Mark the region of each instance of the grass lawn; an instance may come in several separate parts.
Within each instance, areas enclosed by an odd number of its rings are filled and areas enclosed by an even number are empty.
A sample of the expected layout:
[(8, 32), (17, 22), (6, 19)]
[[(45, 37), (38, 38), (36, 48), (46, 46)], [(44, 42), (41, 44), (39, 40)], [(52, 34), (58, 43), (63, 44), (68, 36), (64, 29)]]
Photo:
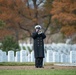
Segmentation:
[(52, 70), (39, 69), (35, 69), (37, 70), (0, 70), (0, 75), (76, 75), (76, 70), (56, 70), (50, 69)]
[[(66, 69), (43, 69), (45, 68), (41, 69), (39, 68), (37, 69), (32, 69), (26, 70), (28, 69), (24, 70), (26, 69), (18, 69), (20, 70), (16, 69), (18, 70), (11, 69), (7, 70), (6, 68), (6, 70), (2, 69), (4, 70), (0, 69), (0, 75), (76, 75), (76, 69), (68, 69), (70, 68)], [(3, 66), (4, 66), (4, 69), (6, 65), (6, 67), (11, 66), (11, 67), (14, 66), (23, 66), (21, 67), (26, 66), (34, 66), (34, 63), (27, 63), (23, 62), (25, 63), (15, 62), (2, 62), (0, 63), (0, 67)], [(55, 64), (53, 63), (45, 63), (45, 66), (52, 66)]]
[[(34, 66), (36, 64), (33, 62), (0, 62), (0, 66)], [(46, 66), (51, 65), (55, 65), (52, 63), (46, 63), (44, 65)]]

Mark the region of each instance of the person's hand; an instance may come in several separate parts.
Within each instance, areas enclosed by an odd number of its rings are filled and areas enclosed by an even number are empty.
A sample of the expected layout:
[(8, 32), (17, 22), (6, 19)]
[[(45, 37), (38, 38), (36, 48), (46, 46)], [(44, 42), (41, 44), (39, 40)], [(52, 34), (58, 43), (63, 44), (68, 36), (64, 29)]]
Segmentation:
[(42, 32), (43, 31), (39, 30), (38, 34), (41, 34)]

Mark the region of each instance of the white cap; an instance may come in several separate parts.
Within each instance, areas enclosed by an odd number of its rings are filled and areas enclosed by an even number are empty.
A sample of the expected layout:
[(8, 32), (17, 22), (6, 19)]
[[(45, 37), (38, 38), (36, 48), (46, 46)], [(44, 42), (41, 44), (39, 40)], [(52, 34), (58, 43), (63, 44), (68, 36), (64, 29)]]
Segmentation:
[(39, 25), (37, 25), (36, 24), (35, 29), (40, 28), (40, 29), (43, 28)]

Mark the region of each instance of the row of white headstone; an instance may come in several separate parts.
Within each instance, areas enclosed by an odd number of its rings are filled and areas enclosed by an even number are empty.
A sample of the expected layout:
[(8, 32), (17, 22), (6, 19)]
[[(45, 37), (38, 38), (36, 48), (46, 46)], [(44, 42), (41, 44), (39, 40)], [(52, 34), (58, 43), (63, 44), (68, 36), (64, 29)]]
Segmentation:
[[(9, 51), (7, 56), (6, 53), (7, 52), (2, 52), (0, 49), (0, 62), (34, 62), (34, 51), (30, 52), (32, 53), (27, 54), (26, 50), (17, 51), (16, 54), (16, 56), (14, 56), (14, 51)], [(57, 52), (51, 50), (47, 50), (47, 53), (45, 53), (45, 57), (44, 61), (47, 62), (63, 62), (72, 63), (76, 63), (76, 51), (70, 51), (70, 54), (66, 54)]]
[(30, 53), (28, 55), (26, 50), (17, 51), (16, 54), (16, 56), (14, 56), (14, 51), (10, 50), (12, 51), (8, 51), (8, 55), (7, 56), (5, 51), (4, 53), (1, 49), (0, 52), (0, 62), (34, 62), (34, 51), (33, 51)]
[[(55, 47), (55, 45), (53, 44), (52, 45), (50, 44), (50, 45), (46, 45), (45, 48), (47, 50), (45, 51), (45, 58), (44, 58), (44, 62), (61, 62), (63, 63), (66, 62), (66, 63), (76, 63), (76, 50), (75, 50), (75, 47), (74, 50), (73, 49), (70, 50), (69, 48), (68, 52), (64, 51), (65, 50), (64, 47), (62, 49), (59, 47), (59, 49)], [(8, 51), (8, 55), (6, 55), (6, 52), (3, 52), (2, 50), (0, 50), (0, 62), (34, 62), (36, 60), (34, 59), (34, 51), (33, 50), (30, 53), (29, 50), (23, 50), (21, 45), (20, 45), (21, 46), (21, 50), (16, 52), (16, 56), (14, 56), (14, 51), (11, 50), (11, 51)], [(32, 50), (32, 48), (31, 47), (32, 47), (32, 45), (29, 45)], [(23, 45), (26, 46), (26, 44)], [(63, 52), (60, 51), (63, 50)], [(56, 45), (57, 47), (59, 46)], [(55, 48), (56, 50), (53, 49)], [(52, 46), (54, 46), (52, 47)], [(51, 46), (50, 46), (51, 45)], [(27, 48), (26, 48), (27, 49)], [(58, 50), (57, 50), (58, 49)]]
[(76, 51), (70, 51), (70, 53), (69, 54), (59, 53), (61, 52), (56, 52), (51, 50), (47, 50), (47, 54), (46, 59), (47, 62), (55, 62), (68, 63), (76, 63)]

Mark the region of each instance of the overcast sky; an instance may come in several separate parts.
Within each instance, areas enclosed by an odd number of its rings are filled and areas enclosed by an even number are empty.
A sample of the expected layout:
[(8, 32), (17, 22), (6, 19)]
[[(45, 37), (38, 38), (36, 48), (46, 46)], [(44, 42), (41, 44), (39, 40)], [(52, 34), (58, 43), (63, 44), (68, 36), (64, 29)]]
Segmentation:
[[(33, 1), (32, 0), (28, 0), (31, 2), (29, 3), (32, 8), (33, 8)], [(40, 0), (37, 0), (37, 4), (38, 4)], [(39, 7), (43, 5), (43, 3), (41, 3)], [(45, 2), (46, 0), (43, 1)]]

